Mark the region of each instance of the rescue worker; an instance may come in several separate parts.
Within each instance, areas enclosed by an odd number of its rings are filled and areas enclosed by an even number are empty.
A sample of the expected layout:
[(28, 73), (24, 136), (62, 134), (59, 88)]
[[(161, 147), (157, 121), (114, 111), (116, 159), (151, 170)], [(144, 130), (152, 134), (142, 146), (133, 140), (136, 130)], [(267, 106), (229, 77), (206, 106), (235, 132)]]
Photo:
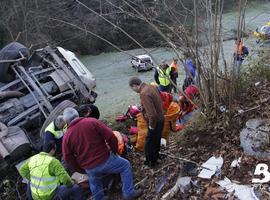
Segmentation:
[(241, 38), (235, 38), (235, 50), (233, 56), (234, 56), (234, 60), (237, 64), (241, 65), (244, 59), (244, 57), (248, 56), (249, 53), (247, 47), (246, 48), (243, 44), (243, 40), (242, 42)]
[(191, 54), (189, 52), (185, 52), (183, 53), (184, 57), (184, 67), (186, 76), (185, 77), (184, 82), (182, 88), (184, 92), (186, 88), (191, 84), (195, 84), (195, 79), (194, 81), (196, 74), (196, 67), (193, 63), (192, 59), (191, 58)]
[(147, 122), (148, 126), (148, 133), (145, 140), (145, 157), (146, 159), (144, 164), (150, 167), (155, 167), (159, 158), (161, 157), (159, 154), (162, 129), (163, 129), (164, 113), (161, 96), (157, 88), (151, 85), (144, 83), (137, 77), (131, 77), (129, 81), (129, 86), (134, 92), (139, 93), (142, 106), (142, 111), (143, 115)]
[[(171, 67), (173, 72), (174, 72), (172, 76), (172, 80), (175, 85), (177, 86), (178, 71), (178, 59), (175, 59), (174, 57), (173, 61), (170, 66)], [(173, 87), (173, 91), (176, 93), (177, 93), (177, 89), (174, 85)]]
[(64, 120), (62, 115), (59, 115), (56, 119), (49, 124), (45, 130), (45, 132), (43, 138), (44, 143), (43, 144), (44, 149), (47, 150), (48, 147), (49, 149), (49, 145), (51, 141), (55, 142), (57, 151), (57, 153), (61, 153), (61, 149), (62, 141), (63, 136), (66, 129), (66, 124)]
[[(188, 120), (190, 117), (191, 112), (195, 109), (196, 109), (192, 103), (187, 99), (186, 98), (184, 95), (180, 94), (179, 97), (178, 104), (179, 102), (181, 113), (180, 111), (179, 120), (181, 124), (185, 124)], [(198, 89), (193, 83), (186, 88), (184, 92), (187, 97), (191, 100), (198, 96), (199, 92), (198, 93)]]
[(118, 147), (118, 141), (111, 129), (106, 126), (103, 122), (94, 118), (80, 118), (78, 112), (73, 108), (66, 108), (63, 113), (64, 119), (68, 125), (68, 128), (63, 138), (62, 151), (65, 162), (75, 170), (79, 172), (86, 172), (89, 177), (90, 188), (93, 196), (93, 199), (98, 200), (104, 199), (104, 195), (102, 179), (101, 177), (105, 174), (119, 174), (120, 172), (122, 183), (122, 190), (124, 199), (133, 199), (142, 195), (142, 190), (135, 190), (133, 182), (133, 177), (129, 161), (117, 155)]
[(99, 119), (100, 115), (100, 113), (98, 107), (93, 104), (85, 104), (81, 105), (74, 108), (78, 111), (80, 117), (92, 117), (98, 119)]
[(29, 181), (27, 187), (27, 198), (30, 200), (49, 200), (57, 197), (61, 199), (67, 199), (80, 200), (84, 200), (85, 198), (83, 191), (77, 184), (73, 184), (73, 182), (71, 178), (57, 159), (53, 157), (56, 151), (56, 147), (54, 142), (50, 142), (49, 147), (50, 148), (46, 147), (46, 151), (42, 152), (31, 157), (27, 160), (19, 170), (20, 175), (27, 179)]
[(172, 79), (174, 72), (169, 65), (167, 65), (163, 60), (162, 63), (159, 68), (158, 66), (157, 68), (154, 75), (155, 81), (157, 82), (159, 91), (166, 92), (170, 93), (171, 91), (171, 84), (169, 78), (171, 78)]

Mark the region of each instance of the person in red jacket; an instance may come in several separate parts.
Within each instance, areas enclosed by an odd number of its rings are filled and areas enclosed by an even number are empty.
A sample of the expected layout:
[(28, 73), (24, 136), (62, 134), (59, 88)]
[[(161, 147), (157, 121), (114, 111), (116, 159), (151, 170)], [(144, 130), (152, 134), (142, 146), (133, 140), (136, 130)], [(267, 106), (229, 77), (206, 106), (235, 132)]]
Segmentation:
[(93, 197), (93, 199), (98, 200), (104, 199), (104, 194), (103, 190), (102, 177), (105, 174), (119, 174), (120, 172), (122, 183), (122, 190), (124, 199), (133, 199), (138, 197), (142, 194), (142, 190), (134, 190), (133, 178), (131, 168), (129, 161), (117, 155), (118, 147), (117, 139), (111, 129), (106, 126), (103, 122), (94, 118), (80, 118), (78, 112), (73, 108), (66, 108), (63, 113), (64, 119), (68, 125), (68, 128), (64, 136), (62, 146), (62, 151), (65, 162), (75, 170), (82, 173), (84, 169), (89, 177), (90, 187)]
[[(181, 111), (179, 118), (182, 118), (192, 112), (195, 108), (193, 104), (189, 101), (186, 98), (186, 97), (181, 94), (180, 93), (179, 99), (179, 103)], [(185, 92), (186, 96), (191, 100), (193, 100), (198, 94), (198, 89), (195, 85), (191, 84), (186, 88), (184, 92)]]

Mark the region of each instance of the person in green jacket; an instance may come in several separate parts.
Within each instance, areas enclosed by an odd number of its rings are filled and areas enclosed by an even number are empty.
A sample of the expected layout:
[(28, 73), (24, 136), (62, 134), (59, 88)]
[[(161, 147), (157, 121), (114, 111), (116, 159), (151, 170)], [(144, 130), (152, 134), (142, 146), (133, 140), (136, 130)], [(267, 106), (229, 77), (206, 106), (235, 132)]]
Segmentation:
[(82, 189), (76, 184), (74, 184), (71, 178), (66, 171), (60, 162), (60, 161), (53, 157), (56, 150), (56, 146), (54, 142), (50, 142), (50, 148), (46, 147), (49, 152), (41, 152), (29, 158), (23, 165), (19, 170), (20, 175), (28, 180), (27, 191), (27, 198), (31, 200), (49, 200), (58, 197), (61, 199), (66, 199), (81, 200), (85, 199)]
[(162, 61), (162, 64), (158, 67), (156, 69), (154, 76), (155, 80), (158, 85), (158, 90), (162, 92), (166, 92), (171, 93), (172, 85), (169, 79), (173, 79), (174, 73), (174, 69), (172, 69), (169, 65), (164, 62), (166, 61)]
[(62, 115), (58, 115), (56, 119), (51, 122), (46, 128), (43, 137), (43, 147), (45, 151), (49, 151), (46, 149), (50, 148), (49, 145), (51, 141), (55, 142), (56, 146), (56, 154), (61, 154), (62, 148), (62, 140), (64, 133), (66, 130), (66, 124), (64, 120)]

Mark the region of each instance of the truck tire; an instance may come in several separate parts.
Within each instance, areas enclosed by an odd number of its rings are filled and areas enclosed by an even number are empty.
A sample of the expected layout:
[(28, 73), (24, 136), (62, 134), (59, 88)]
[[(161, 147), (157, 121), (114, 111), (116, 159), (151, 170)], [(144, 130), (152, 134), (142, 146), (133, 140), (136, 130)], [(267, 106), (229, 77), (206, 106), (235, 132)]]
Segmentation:
[[(29, 52), (28, 48), (21, 44), (17, 42), (13, 42), (3, 47), (0, 51), (0, 60), (13, 60), (17, 59), (21, 57), (20, 53), (21, 53), (27, 58), (28, 58), (30, 53)], [(9, 71), (9, 69), (12, 63), (0, 63), (0, 82), (9, 82), (13, 80), (15, 76), (15, 74), (11, 74)]]
[(62, 114), (65, 108), (69, 107), (73, 107), (73, 108), (78, 105), (76, 105), (76, 104), (71, 101), (67, 100), (65, 100), (63, 101), (55, 107), (44, 122), (41, 129), (40, 130), (40, 137), (43, 138), (43, 135), (46, 128), (57, 116)]

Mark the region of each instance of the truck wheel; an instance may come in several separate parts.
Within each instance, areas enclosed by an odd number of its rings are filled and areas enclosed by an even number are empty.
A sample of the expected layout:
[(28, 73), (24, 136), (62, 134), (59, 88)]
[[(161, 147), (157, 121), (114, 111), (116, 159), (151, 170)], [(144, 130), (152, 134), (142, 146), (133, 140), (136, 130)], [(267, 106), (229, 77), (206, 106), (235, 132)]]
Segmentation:
[(40, 137), (43, 138), (43, 135), (46, 128), (57, 116), (62, 114), (65, 108), (69, 107), (73, 107), (73, 108), (78, 105), (76, 105), (76, 104), (71, 101), (67, 100), (64, 100), (64, 101), (57, 105), (52, 111), (44, 122), (41, 129), (40, 130)]
[[(29, 52), (28, 48), (21, 44), (17, 42), (13, 42), (3, 47), (0, 51), (0, 60), (14, 60), (21, 57), (20, 53), (22, 53), (27, 59), (29, 56)], [(12, 63), (0, 63), (0, 82), (8, 82), (12, 81), (15, 77), (15, 74), (9, 69)]]

